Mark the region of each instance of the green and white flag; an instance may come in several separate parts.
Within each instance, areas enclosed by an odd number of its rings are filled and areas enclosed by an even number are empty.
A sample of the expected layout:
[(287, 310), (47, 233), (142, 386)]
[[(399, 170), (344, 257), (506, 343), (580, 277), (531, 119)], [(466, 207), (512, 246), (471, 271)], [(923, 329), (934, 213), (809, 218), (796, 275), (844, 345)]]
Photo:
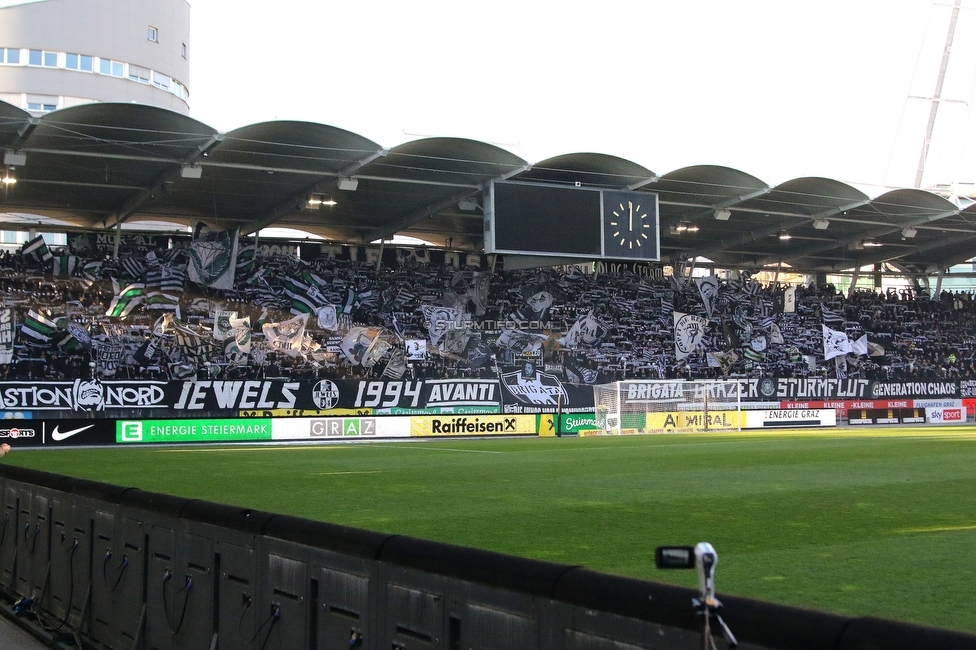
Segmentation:
[(54, 257), (52, 264), (52, 274), (55, 276), (69, 276), (74, 273), (78, 265), (78, 257), (69, 255), (67, 256), (62, 256)]
[(313, 273), (306, 271), (300, 277), (286, 276), (283, 280), (283, 289), (284, 295), (291, 299), (290, 308), (291, 313), (296, 315), (316, 313), (317, 308), (329, 304), (321, 289), (327, 284), (325, 280)]
[(34, 344), (46, 344), (51, 342), (54, 334), (58, 329), (55, 321), (34, 310), (29, 310), (26, 318), (21, 328), (21, 340), (27, 343)]
[(238, 229), (223, 232), (211, 231), (201, 224), (197, 227), (197, 231), (188, 250), (189, 263), (187, 271), (189, 279), (198, 284), (218, 289), (229, 290), (233, 289), (235, 276), (238, 247)]
[(222, 341), (224, 355), (230, 365), (245, 365), (248, 360), (248, 356), (251, 351), (251, 336), (250, 317), (240, 318), (233, 317), (228, 319), (228, 336)]
[(176, 312), (179, 308), (179, 298), (180, 297), (159, 291), (152, 291), (145, 295), (144, 305), (147, 310), (160, 311), (167, 311)]
[(118, 283), (113, 277), (112, 281), (114, 296), (112, 301), (105, 315), (111, 317), (125, 318), (137, 306), (142, 303), (145, 292), (145, 287), (144, 283), (138, 282), (133, 283), (120, 288)]
[(34, 257), (39, 261), (46, 263), (53, 259), (53, 256), (50, 252), (44, 240), (42, 234), (24, 244), (20, 252), (24, 255), (30, 255)]

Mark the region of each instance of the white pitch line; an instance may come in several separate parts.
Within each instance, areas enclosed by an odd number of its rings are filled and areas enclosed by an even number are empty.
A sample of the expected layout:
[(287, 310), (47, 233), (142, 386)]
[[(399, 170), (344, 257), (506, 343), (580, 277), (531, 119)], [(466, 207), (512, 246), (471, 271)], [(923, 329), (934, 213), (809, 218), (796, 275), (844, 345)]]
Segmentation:
[(382, 473), (384, 470), (368, 470), (364, 471), (346, 471), (324, 472), (312, 474), (315, 475), (321, 476), (334, 475), (341, 475), (364, 474), (371, 474)]

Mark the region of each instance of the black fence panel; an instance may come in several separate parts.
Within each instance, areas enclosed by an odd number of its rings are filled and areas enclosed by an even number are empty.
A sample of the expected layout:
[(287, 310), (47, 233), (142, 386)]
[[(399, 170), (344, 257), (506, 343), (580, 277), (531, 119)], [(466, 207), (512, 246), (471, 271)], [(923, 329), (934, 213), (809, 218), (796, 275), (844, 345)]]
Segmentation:
[[(280, 618), (273, 629), (262, 631), (257, 635), (261, 641), (267, 635), (269, 646), (274, 648), (315, 647), (324, 650), (335, 650), (353, 647), (376, 647), (372, 643), (376, 558), (390, 535), (289, 516), (280, 515), (271, 519), (266, 529), (266, 591), (282, 608)], [(296, 620), (298, 611), (306, 612), (305, 620)]]
[[(701, 622), (692, 609), (693, 590), (478, 550), (73, 479), (0, 465), (0, 595), (22, 602), (21, 613), (48, 631), (65, 631), (102, 650), (157, 650), (261, 648), (265, 650), (370, 648), (399, 650), (476, 648), (492, 650), (689, 650), (702, 647)], [(871, 618), (853, 618), (723, 595), (723, 614), (745, 650), (847, 650), (947, 648), (976, 649), (975, 635)]]
[(138, 576), (139, 580), (124, 580), (121, 584), (120, 598), (126, 602), (139, 604), (139, 612), (127, 605), (116, 624), (121, 637), (134, 643), (138, 640), (145, 642), (140, 647), (168, 650), (181, 647), (174, 640), (182, 628), (183, 598), (186, 594), (186, 558), (179, 535), (182, 511), (191, 500), (141, 491), (125, 492), (120, 500), (123, 517), (123, 544), (130, 552), (129, 577)]

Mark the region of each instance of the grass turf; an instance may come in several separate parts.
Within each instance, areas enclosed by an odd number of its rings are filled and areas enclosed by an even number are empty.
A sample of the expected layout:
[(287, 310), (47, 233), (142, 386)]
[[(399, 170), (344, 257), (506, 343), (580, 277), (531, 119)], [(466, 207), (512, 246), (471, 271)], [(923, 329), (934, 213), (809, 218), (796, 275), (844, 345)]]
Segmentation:
[(653, 568), (654, 546), (710, 541), (718, 551), (717, 591), (853, 615), (872, 615), (976, 632), (976, 613), (964, 605), (972, 592), (969, 549), (976, 538), (976, 428), (914, 429), (645, 436), (553, 439), (437, 440), (315, 446), (135, 448), (16, 451), (3, 462), (104, 482), (260, 509), (588, 567), (610, 573), (694, 586), (694, 572), (663, 572)]

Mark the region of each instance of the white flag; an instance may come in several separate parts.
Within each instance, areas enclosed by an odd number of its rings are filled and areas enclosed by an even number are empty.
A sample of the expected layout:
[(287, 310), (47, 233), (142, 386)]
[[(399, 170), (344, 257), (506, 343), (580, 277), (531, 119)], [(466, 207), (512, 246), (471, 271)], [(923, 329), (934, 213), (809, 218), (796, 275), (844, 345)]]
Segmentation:
[(857, 355), (868, 355), (869, 348), (868, 347), (868, 339), (867, 334), (865, 334), (856, 341), (851, 341), (852, 352)]
[(699, 344), (704, 334), (708, 321), (700, 316), (682, 313), (675, 311), (673, 315), (674, 319), (674, 335), (676, 355), (677, 359), (681, 360), (689, 356)]
[(262, 325), (262, 330), (266, 338), (268, 348), (282, 352), (289, 356), (296, 357), (300, 355), (309, 314), (302, 314), (291, 319), (278, 323), (267, 323)]
[(784, 297), (784, 313), (795, 313), (796, 301), (795, 296), (796, 286), (791, 286), (785, 290)]
[(846, 334), (829, 329), (826, 325), (822, 325), (823, 334), (824, 356), (826, 361), (841, 355), (845, 355), (852, 351), (851, 343)]
[(427, 341), (423, 339), (407, 339), (405, 342), (405, 352), (407, 360), (427, 360)]
[(607, 328), (598, 322), (591, 310), (587, 315), (578, 318), (567, 334), (558, 341), (561, 345), (570, 349), (576, 349), (582, 347), (592, 347), (596, 346), (607, 332)]
[(354, 327), (345, 334), (340, 344), (340, 349), (348, 361), (353, 365), (366, 365), (366, 360), (371, 349), (375, 349), (375, 344), (378, 339), (382, 331), (378, 328)]
[(338, 326), (338, 318), (336, 306), (329, 304), (316, 308), (317, 322), (319, 327), (326, 330), (335, 330)]

